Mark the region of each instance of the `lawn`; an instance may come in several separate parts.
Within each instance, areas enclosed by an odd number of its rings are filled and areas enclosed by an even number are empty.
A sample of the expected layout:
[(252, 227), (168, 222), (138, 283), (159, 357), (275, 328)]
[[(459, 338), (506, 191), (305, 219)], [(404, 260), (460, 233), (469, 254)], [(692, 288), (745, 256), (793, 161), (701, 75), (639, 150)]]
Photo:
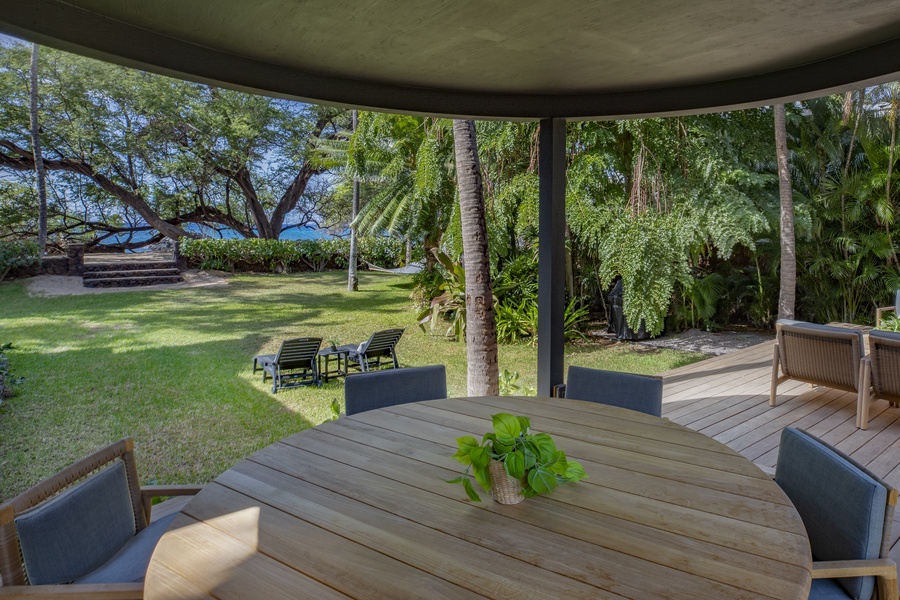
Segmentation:
[[(127, 435), (135, 438), (141, 481), (164, 483), (208, 482), (247, 455), (279, 439), (330, 418), (332, 400), (344, 401), (342, 379), (316, 387), (293, 388), (272, 395), (270, 383), (251, 373), (251, 358), (258, 353), (274, 352), (285, 337), (318, 336), (344, 344), (362, 342), (375, 330), (399, 325), (408, 328), (397, 349), (402, 365), (446, 364), (450, 395), (466, 395), (465, 346), (428, 336), (416, 327), (409, 278), (363, 272), (358, 293), (346, 292), (346, 273), (331, 272), (294, 275), (241, 275), (230, 278), (228, 286), (157, 291), (132, 291), (80, 296), (30, 297), (21, 281), (0, 284), (0, 343), (13, 342), (10, 364), (14, 376), (26, 378), (14, 397), (4, 402), (0, 416), (0, 500), (8, 498), (98, 447)], [(701, 359), (702, 355), (621, 344), (602, 343), (567, 346), (566, 363), (644, 373), (658, 373)], [(520, 384), (536, 385), (536, 350), (528, 344), (500, 347), (500, 368), (521, 373)]]

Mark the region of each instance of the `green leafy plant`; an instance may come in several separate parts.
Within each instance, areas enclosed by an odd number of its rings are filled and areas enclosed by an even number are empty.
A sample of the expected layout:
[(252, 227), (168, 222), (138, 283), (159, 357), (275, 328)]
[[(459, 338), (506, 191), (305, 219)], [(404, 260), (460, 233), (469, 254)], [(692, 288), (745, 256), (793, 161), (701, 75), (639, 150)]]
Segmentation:
[(520, 376), (519, 371), (511, 371), (504, 369), (499, 376), (499, 392), (501, 396), (522, 395), (535, 395), (536, 393), (534, 388), (530, 386), (523, 386), (518, 383)]
[(471, 436), (457, 437), (458, 451), (452, 456), (467, 467), (460, 477), (446, 481), (452, 484), (462, 484), (469, 498), (477, 502), (482, 501), (469, 480), (470, 471), (481, 488), (486, 492), (490, 492), (490, 477), (488, 467), (491, 460), (501, 461), (508, 476), (522, 481), (524, 497), (551, 493), (558, 484), (577, 481), (587, 476), (580, 462), (567, 459), (563, 450), (558, 450), (551, 436), (545, 433), (530, 434), (530, 421), (528, 417), (499, 413), (492, 416), (493, 432), (486, 433), (481, 442)]
[(900, 315), (890, 314), (883, 317), (877, 329), (887, 331), (900, 332)]
[(14, 347), (11, 343), (0, 345), (0, 405), (2, 405), (4, 399), (13, 396), (13, 391), (12, 386), (22, 383), (25, 379), (14, 377), (9, 369), (8, 359), (6, 352)]
[(40, 248), (34, 241), (26, 240), (15, 240), (13, 241), (0, 241), (0, 282), (2, 282), (6, 275), (14, 268), (32, 265), (40, 261)]
[(440, 295), (432, 298), (429, 304), (418, 312), (417, 319), (420, 328), (427, 333), (425, 325), (428, 324), (432, 335), (441, 322), (450, 322), (444, 335), (449, 338), (459, 340), (465, 339), (466, 315), (465, 272), (461, 262), (455, 262), (444, 253), (435, 250), (434, 254), (443, 272), (443, 280), (439, 285)]

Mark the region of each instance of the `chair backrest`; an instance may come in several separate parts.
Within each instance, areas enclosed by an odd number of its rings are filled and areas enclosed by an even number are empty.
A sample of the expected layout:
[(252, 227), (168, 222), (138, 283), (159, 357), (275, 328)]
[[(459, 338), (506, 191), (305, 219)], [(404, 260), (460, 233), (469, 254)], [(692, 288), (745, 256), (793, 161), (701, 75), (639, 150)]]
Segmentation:
[(322, 338), (318, 337), (303, 337), (285, 340), (283, 341), (274, 362), (282, 369), (308, 368), (315, 360), (322, 342)]
[(784, 374), (791, 378), (851, 391), (857, 391), (859, 383), (860, 359), (866, 354), (861, 330), (792, 321), (779, 321), (776, 325), (776, 337), (779, 348), (781, 367)]
[(566, 398), (595, 402), (634, 410), (659, 417), (662, 412), (662, 398), (663, 384), (661, 378), (656, 377), (570, 366), (568, 372), (565, 395)]
[(430, 365), (432, 366), (413, 367), (348, 375), (345, 381), (345, 394), (346, 414), (350, 415), (370, 410), (412, 402), (444, 398), (447, 398), (446, 371), (444, 365)]
[[(107, 561), (136, 533), (147, 527), (148, 519), (142, 501), (133, 452), (133, 440), (126, 438), (96, 452), (45, 480), (0, 506), (0, 575), (3, 585), (50, 584), (69, 582), (92, 571)], [(83, 479), (98, 470), (97, 475)]]
[[(890, 532), (898, 492), (838, 450), (800, 429), (784, 428), (781, 437), (775, 479), (794, 504), (806, 527), (814, 560), (823, 561), (887, 558), (890, 547)], [(870, 600), (874, 589), (874, 576), (839, 579), (839, 583), (854, 600)]]
[(871, 364), (871, 375), (872, 385), (877, 396), (883, 398), (900, 398), (900, 332), (874, 330), (869, 333), (869, 353)]
[(359, 353), (369, 355), (386, 355), (391, 353), (403, 334), (405, 328), (392, 328), (375, 332), (367, 341), (360, 345)]

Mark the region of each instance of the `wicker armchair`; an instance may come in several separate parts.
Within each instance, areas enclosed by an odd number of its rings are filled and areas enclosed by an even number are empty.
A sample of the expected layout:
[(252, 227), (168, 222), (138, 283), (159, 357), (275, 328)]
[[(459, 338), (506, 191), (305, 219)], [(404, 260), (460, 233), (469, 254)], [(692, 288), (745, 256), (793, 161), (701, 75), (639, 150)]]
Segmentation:
[(892, 406), (900, 406), (900, 333), (874, 330), (869, 333), (869, 355), (862, 359), (861, 370), (861, 385), (858, 393), (857, 408), (857, 428), (867, 429), (869, 418), (869, 409), (872, 401), (878, 399), (888, 400)]
[(794, 321), (779, 321), (776, 325), (776, 333), (769, 405), (775, 407), (778, 384), (791, 379), (857, 393), (860, 386), (860, 360), (865, 354), (863, 335), (859, 330)]
[(189, 496), (200, 492), (201, 486), (140, 486), (135, 465), (132, 438), (125, 438), (96, 452), (59, 472), (0, 506), (0, 597), (57, 598), (64, 597), (134, 599), (142, 599), (144, 573), (156, 543), (189, 498), (181, 498), (156, 505), (151, 512), (152, 498), (166, 496)]

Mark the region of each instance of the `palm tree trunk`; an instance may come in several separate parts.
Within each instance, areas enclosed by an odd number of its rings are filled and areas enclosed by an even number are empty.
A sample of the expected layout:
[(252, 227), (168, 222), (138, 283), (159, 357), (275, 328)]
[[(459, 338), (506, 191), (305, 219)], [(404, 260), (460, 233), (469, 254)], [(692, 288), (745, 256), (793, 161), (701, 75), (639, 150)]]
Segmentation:
[[(353, 184), (353, 190), (351, 214), (350, 237), (349, 263), (348, 270), (348, 291), (358, 291), (357, 261), (358, 259), (357, 255), (358, 251), (357, 244), (357, 228), (354, 223), (359, 211), (359, 198), (360, 186), (358, 178), (354, 175)], [(355, 131), (358, 124), (358, 110), (351, 110), (352, 130)]]
[(794, 224), (794, 214), (792, 198), (792, 185), (789, 167), (786, 135), (785, 108), (783, 104), (774, 105), (774, 121), (781, 207), (780, 231), (781, 243), (780, 285), (778, 319), (792, 319), (794, 315), (796, 284), (796, 254)]
[(454, 120), (453, 124), (457, 179), (459, 192), (464, 258), (466, 297), (466, 335), (468, 374), (468, 395), (473, 396), (499, 395), (498, 351), (493, 302), (482, 177), (478, 155), (475, 125), (473, 120)]
[(37, 179), (37, 188), (39, 203), (38, 241), (42, 253), (46, 250), (47, 236), (47, 204), (45, 172), (39, 135), (38, 108), (38, 63), (39, 47), (36, 43), (32, 45), (30, 76), (30, 118), (32, 145)]

